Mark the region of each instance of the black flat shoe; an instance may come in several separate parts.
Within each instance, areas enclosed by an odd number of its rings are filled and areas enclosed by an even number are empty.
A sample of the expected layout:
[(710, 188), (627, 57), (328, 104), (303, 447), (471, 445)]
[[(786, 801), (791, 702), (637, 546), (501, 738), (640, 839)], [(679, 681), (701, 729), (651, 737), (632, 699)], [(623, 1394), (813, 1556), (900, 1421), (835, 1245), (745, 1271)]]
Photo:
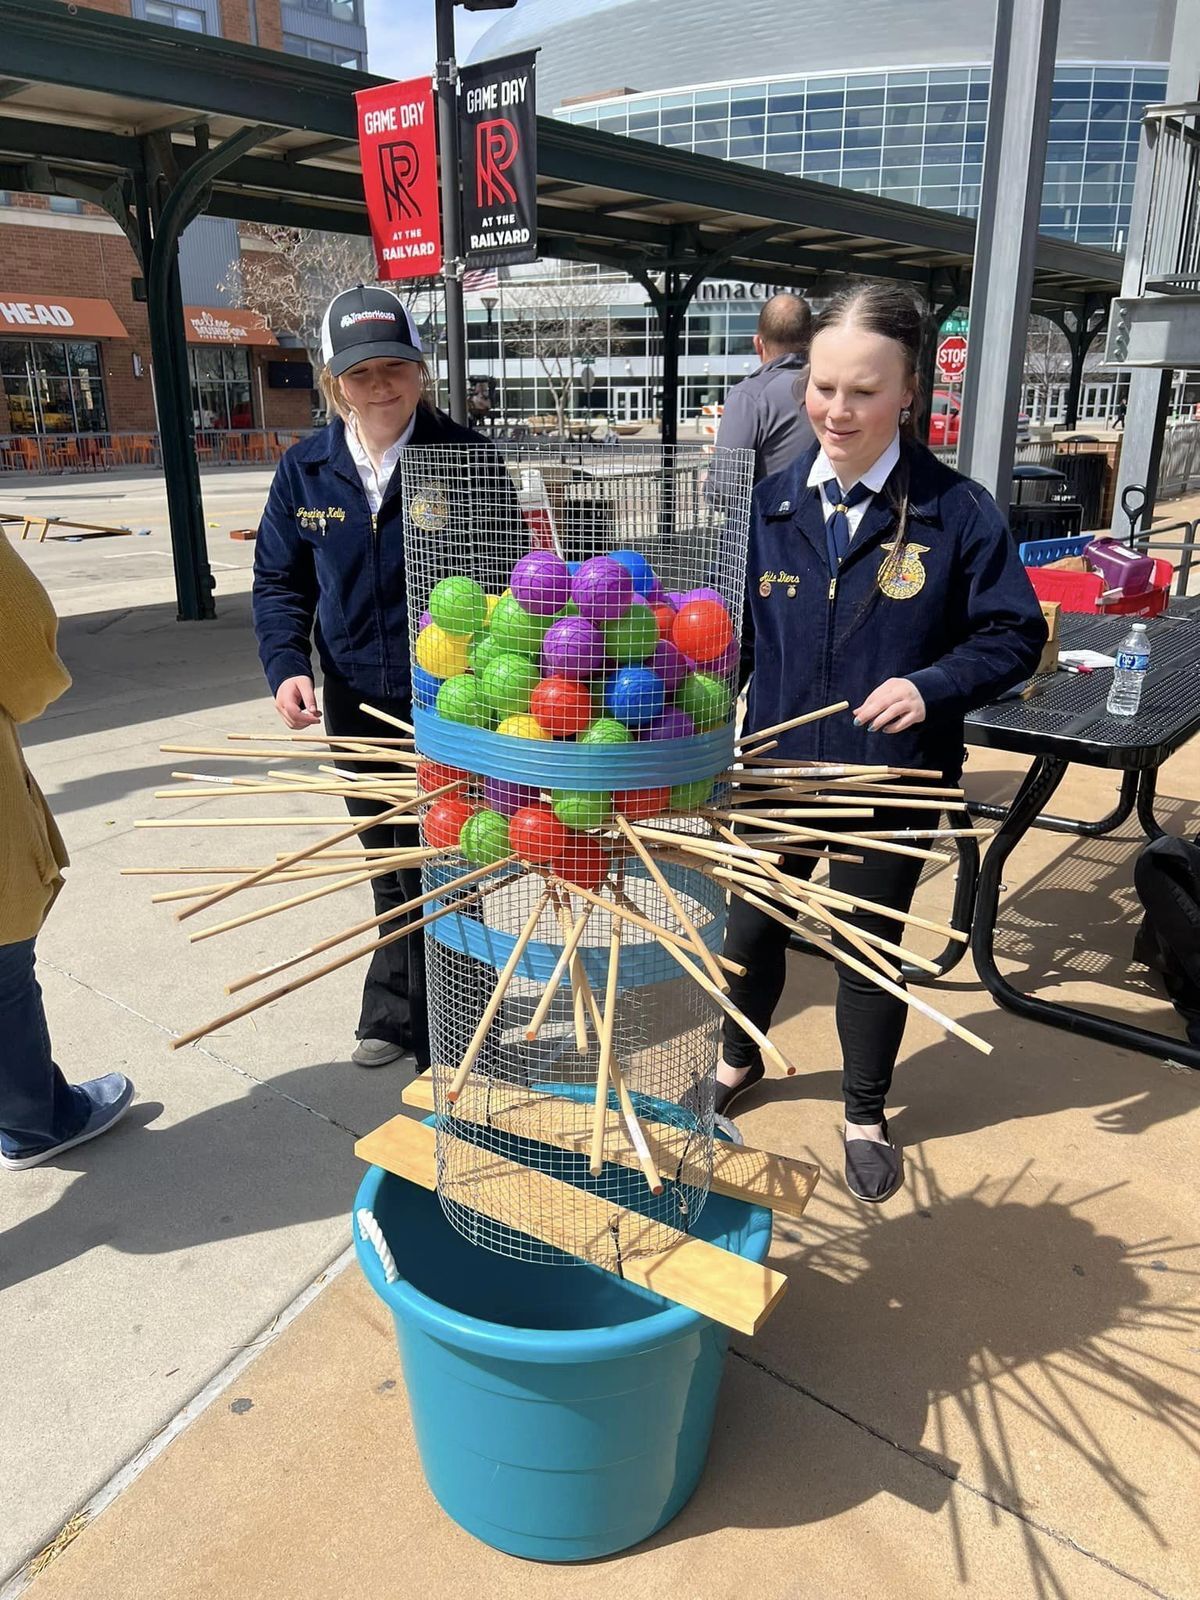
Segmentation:
[(762, 1081), (765, 1075), (765, 1069), (760, 1059), (748, 1069), (742, 1081), (737, 1086), (728, 1086), (717, 1080), (714, 1103), (714, 1114), (721, 1116), (731, 1116), (730, 1107), (739, 1097)]
[[(881, 1203), (891, 1197), (903, 1184), (903, 1152), (889, 1141), (884, 1143), (858, 1138), (845, 1140), (845, 1177), (848, 1190), (855, 1197), (867, 1203)], [(888, 1132), (886, 1118), (883, 1123), (885, 1138)]]

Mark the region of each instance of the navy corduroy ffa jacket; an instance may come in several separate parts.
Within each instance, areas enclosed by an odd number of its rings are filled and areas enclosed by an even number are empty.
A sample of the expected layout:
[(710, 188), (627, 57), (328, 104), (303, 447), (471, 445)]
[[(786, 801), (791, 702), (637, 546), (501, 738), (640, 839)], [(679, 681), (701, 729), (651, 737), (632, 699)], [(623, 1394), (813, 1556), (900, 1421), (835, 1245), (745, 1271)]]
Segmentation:
[[(746, 732), (752, 732), (844, 699), (855, 709), (888, 677), (910, 678), (926, 701), (926, 720), (895, 735), (856, 727), (848, 711), (779, 736), (777, 755), (936, 770), (955, 780), (963, 764), (963, 718), (1031, 674), (1047, 636), (1046, 624), (1004, 518), (987, 491), (941, 463), (921, 445), (903, 444), (902, 461), (881, 493), (872, 497), (844, 560), (833, 573), (822, 498), (807, 481), (818, 447), (813, 446), (791, 466), (759, 484), (753, 494), (742, 671), (751, 671)], [(899, 571), (888, 572), (889, 548), (896, 538), (898, 494), (907, 467), (909, 514), (904, 561)]]
[[(411, 695), (405, 555), (405, 524), (400, 465), (394, 470), (377, 516), (373, 516), (339, 418), (291, 448), (278, 466), (259, 527), (254, 560), (253, 619), (260, 656), (272, 694), (291, 676), (312, 676), (311, 642), (314, 637), (323, 673), (336, 675), (364, 695), (403, 700)], [(499, 455), (478, 433), (425, 406), (419, 406), (410, 446), (464, 445), (463, 464), (439, 462), (431, 500), (440, 506), (441, 535), (460, 540), (463, 572), (471, 570), (494, 593), (505, 587), (513, 562), (529, 548), (517, 498)]]

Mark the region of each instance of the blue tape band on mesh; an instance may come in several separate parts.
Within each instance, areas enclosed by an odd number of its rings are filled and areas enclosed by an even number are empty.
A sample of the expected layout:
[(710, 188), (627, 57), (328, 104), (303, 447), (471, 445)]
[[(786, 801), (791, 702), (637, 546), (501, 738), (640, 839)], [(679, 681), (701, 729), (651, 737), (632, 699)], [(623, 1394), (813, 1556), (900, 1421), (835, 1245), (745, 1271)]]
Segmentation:
[(735, 735), (733, 724), (685, 739), (610, 745), (586, 745), (557, 740), (549, 741), (527, 740), (451, 722), (430, 712), (414, 709), (415, 744), (422, 755), (475, 773), (538, 788), (583, 791), (627, 790), (675, 786), (715, 777), (733, 764)]

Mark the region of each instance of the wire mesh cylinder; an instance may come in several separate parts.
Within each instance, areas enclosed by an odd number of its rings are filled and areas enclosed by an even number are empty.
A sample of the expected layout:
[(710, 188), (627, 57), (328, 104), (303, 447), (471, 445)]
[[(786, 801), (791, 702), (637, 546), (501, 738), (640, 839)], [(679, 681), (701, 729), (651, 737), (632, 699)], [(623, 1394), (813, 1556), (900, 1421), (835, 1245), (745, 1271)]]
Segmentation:
[(659, 1248), (698, 1215), (710, 1183), (719, 1016), (710, 990), (724, 925), (724, 891), (688, 838), (731, 760), (752, 462), (749, 452), (713, 452), (701, 446), (593, 448), (529, 445), (496, 450), (463, 446), (408, 449), (401, 458), (419, 784), (431, 796), (422, 814), (425, 843), (443, 852), (425, 864), (425, 889), (445, 891), (427, 908), (426, 950), (441, 1206), (459, 1232), (493, 1251), (543, 1262), (599, 1261), (618, 1270), (625, 1256)]

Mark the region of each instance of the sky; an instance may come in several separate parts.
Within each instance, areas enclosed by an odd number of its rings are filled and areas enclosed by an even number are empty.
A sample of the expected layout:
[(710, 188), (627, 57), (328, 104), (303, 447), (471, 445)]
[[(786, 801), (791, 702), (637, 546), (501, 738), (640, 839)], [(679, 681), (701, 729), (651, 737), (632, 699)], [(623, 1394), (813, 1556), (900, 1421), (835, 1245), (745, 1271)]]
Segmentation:
[[(420, 76), (433, 70), (435, 58), (434, 0), (365, 0), (365, 19), (368, 37), (368, 68), (373, 74), (398, 80)], [(470, 12), (455, 6), (456, 56), (461, 61), (465, 61), (474, 42), (495, 22), (503, 16), (502, 12)]]

